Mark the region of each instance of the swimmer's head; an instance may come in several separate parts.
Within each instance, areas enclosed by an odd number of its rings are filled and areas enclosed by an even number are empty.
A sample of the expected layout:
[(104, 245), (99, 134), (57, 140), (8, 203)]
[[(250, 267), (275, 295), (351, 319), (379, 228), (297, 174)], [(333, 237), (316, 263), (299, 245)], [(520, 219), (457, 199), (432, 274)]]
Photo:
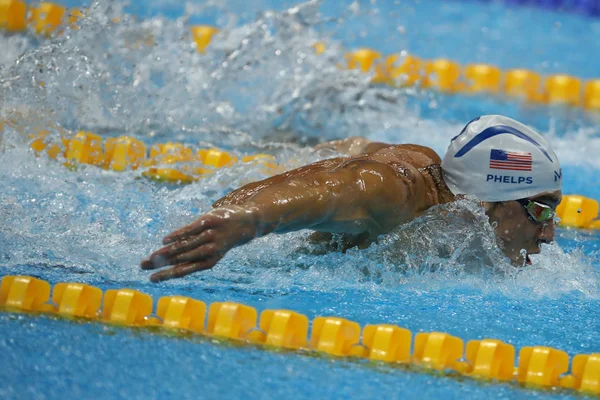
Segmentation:
[(483, 201), (489, 220), (494, 226), (498, 244), (514, 265), (523, 265), (530, 262), (529, 255), (539, 253), (541, 244), (552, 242), (554, 238), (554, 212), (561, 199), (562, 174), (558, 160), (548, 143), (543, 137), (532, 129), (512, 119), (503, 116), (491, 115), (477, 118), (467, 124), (461, 133), (452, 140), (442, 163), (442, 169), (445, 182), (454, 195), (473, 195)]
[(473, 195), (483, 201), (494, 202), (529, 198), (545, 192), (560, 191), (562, 182), (562, 173), (558, 159), (547, 141), (537, 132), (525, 125), (508, 117), (497, 115), (488, 115), (476, 118), (467, 124), (459, 135), (453, 138), (442, 162), (442, 169), (445, 182), (453, 194)]

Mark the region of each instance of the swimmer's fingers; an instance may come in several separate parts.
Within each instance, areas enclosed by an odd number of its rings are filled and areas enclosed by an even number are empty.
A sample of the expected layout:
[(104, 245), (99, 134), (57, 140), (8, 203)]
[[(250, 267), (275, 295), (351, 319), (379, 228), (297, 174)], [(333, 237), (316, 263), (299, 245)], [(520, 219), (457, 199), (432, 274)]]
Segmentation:
[(185, 240), (187, 238), (191, 236), (202, 232), (202, 230), (207, 229), (207, 223), (204, 218), (200, 218), (200, 219), (173, 232), (172, 232), (163, 238), (162, 243), (166, 245), (179, 241)]
[(143, 260), (140, 266), (143, 269), (154, 269), (169, 265), (174, 265), (180, 262), (174, 261), (173, 258), (183, 253), (188, 252), (205, 244), (214, 241), (215, 237), (214, 230), (208, 229), (199, 235), (185, 239), (181, 239), (171, 244), (167, 245), (151, 254), (147, 259)]
[(169, 234), (163, 238), (163, 244), (166, 245), (189, 238), (191, 236), (199, 234), (206, 230), (211, 228), (217, 226), (222, 219), (221, 217), (216, 215), (210, 214), (205, 214), (192, 223), (181, 228)]
[(220, 259), (220, 255), (212, 258), (205, 260), (201, 262), (193, 262), (181, 264), (175, 266), (161, 271), (151, 275), (150, 280), (155, 283), (175, 278), (179, 278), (190, 274), (195, 272), (204, 270), (212, 268)]
[(169, 264), (173, 265), (190, 262), (198, 262), (203, 261), (212, 257), (219, 254), (219, 248), (216, 243), (208, 243), (199, 247), (184, 253), (179, 254), (169, 259)]

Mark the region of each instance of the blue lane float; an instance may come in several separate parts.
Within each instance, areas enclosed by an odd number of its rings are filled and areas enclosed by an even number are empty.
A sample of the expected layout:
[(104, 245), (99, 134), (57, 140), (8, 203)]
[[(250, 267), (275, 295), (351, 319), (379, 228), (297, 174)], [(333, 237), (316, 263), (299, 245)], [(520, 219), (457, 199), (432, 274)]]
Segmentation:
[[(575, 13), (593, 17), (600, 17), (600, 0), (504, 0), (501, 2), (507, 5), (538, 7), (538, 8)], [(483, 2), (489, 2), (489, 0), (479, 0)]]

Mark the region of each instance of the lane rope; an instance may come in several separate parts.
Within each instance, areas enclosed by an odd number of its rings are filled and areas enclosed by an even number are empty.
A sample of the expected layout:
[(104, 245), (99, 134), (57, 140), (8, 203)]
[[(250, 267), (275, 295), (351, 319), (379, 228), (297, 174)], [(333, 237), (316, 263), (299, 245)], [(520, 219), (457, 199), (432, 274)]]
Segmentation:
[[(493, 65), (481, 63), (462, 65), (455, 61), (443, 58), (428, 60), (403, 52), (386, 56), (373, 49), (363, 48), (345, 53), (345, 65), (340, 64), (341, 68), (356, 69), (373, 75), (372, 83), (403, 87), (416, 86), (423, 89), (435, 89), (446, 94), (483, 94), (498, 95), (540, 105), (560, 105), (570, 107), (580, 107), (592, 111), (600, 111), (600, 79), (585, 80), (566, 74), (558, 74), (543, 76), (531, 70), (519, 68), (503, 70)], [(24, 0), (0, 0), (0, 28), (10, 33), (30, 31), (38, 35), (47, 37), (60, 34), (63, 26), (67, 24), (76, 29), (78, 20), (84, 16), (85, 10), (65, 7), (51, 2), (44, 2), (28, 7)], [(198, 53), (204, 53), (215, 35), (219, 34), (219, 29), (213, 26), (203, 25), (190, 26), (191, 39), (196, 43)], [(326, 51), (326, 43), (318, 42), (313, 45), (318, 55)], [(114, 23), (120, 22), (115, 18)]]
[(240, 156), (215, 148), (196, 148), (192, 146), (174, 142), (161, 143), (148, 146), (141, 140), (128, 136), (105, 138), (91, 132), (80, 131), (71, 136), (64, 134), (59, 137), (47, 130), (42, 130), (38, 133), (30, 135), (30, 146), (37, 155), (44, 154), (50, 159), (63, 162), (64, 166), (74, 169), (81, 163), (119, 172), (142, 169), (142, 176), (153, 180), (177, 184), (188, 184), (214, 173), (216, 169), (230, 167), (240, 162), (258, 166), (261, 172), (270, 175), (283, 172), (272, 155), (260, 153)]
[(554, 10), (558, 12), (562, 12), (566, 11), (581, 14), (592, 17), (596, 17), (600, 16), (600, 0), (567, 0), (569, 1), (561, 0), (503, 0), (503, 2), (510, 6), (516, 5), (523, 6), (533, 6), (538, 8)]
[(255, 308), (236, 302), (216, 302), (209, 305), (199, 300), (182, 296), (163, 296), (155, 305), (151, 296), (133, 289), (111, 289), (104, 292), (99, 288), (81, 283), (68, 282), (55, 284), (52, 290), (49, 282), (29, 276), (3, 276), (0, 287), (0, 311), (42, 313), (70, 319), (81, 319), (136, 328), (145, 327), (158, 327), (211, 337), (218, 337), (243, 343), (253, 344), (264, 349), (285, 348), (301, 354), (307, 351), (338, 357), (356, 358), (412, 367), (418, 371), (437, 371), (448, 376), (455, 374), (492, 383), (506, 383), (539, 389), (562, 388), (588, 394), (600, 395), (600, 353), (574, 355), (569, 371), (569, 355), (561, 350), (543, 346), (521, 347), (516, 365), (516, 349), (510, 344), (491, 338), (467, 341), (466, 347), (462, 339), (443, 332), (422, 332), (414, 334), (409, 330), (392, 324), (369, 324), (362, 328), (358, 323), (340, 317), (330, 316), (317, 316), (310, 325), (307, 316), (290, 310), (263, 310), (259, 316)]

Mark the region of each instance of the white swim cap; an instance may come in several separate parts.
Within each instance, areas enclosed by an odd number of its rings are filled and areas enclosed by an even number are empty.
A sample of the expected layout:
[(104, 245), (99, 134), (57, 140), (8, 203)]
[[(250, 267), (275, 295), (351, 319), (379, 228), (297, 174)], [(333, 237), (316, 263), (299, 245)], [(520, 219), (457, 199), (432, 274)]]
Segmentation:
[(480, 116), (468, 123), (460, 134), (452, 139), (442, 162), (442, 168), (444, 179), (452, 193), (459, 194), (474, 195), (481, 200), (490, 202), (514, 200), (535, 196), (543, 192), (561, 190), (562, 172), (557, 157), (546, 140), (539, 134), (527, 126), (508, 117), (497, 115)]

